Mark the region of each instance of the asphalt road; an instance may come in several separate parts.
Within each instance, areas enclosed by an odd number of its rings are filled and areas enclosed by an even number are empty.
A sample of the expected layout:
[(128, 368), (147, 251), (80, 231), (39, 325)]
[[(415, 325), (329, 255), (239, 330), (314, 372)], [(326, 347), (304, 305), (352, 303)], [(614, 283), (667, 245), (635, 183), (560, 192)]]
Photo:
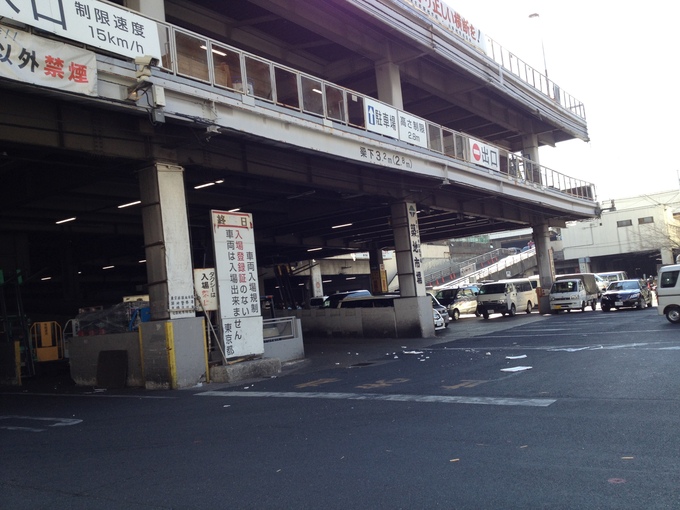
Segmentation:
[(101, 391), (56, 384), (41, 391), (3, 388), (0, 392), (0, 509), (170, 509), (228, 508), (251, 509), (441, 508), (452, 509), (680, 509), (680, 330), (651, 309), (573, 312), (554, 316), (534, 314), (485, 320), (467, 316), (438, 334), (437, 340), (359, 341), (309, 341), (307, 361), (289, 365), (280, 377), (234, 385), (211, 384), (180, 391)]

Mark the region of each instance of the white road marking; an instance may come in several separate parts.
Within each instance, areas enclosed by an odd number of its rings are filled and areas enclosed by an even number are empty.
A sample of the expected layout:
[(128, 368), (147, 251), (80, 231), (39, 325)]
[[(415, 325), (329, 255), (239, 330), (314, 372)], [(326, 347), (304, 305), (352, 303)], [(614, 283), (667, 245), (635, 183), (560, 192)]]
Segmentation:
[(209, 391), (196, 394), (198, 396), (223, 397), (260, 398), (293, 398), (351, 400), (363, 400), (409, 402), (432, 403), (516, 406), (546, 407), (556, 402), (556, 399), (549, 399), (478, 397), (448, 396), (438, 395), (377, 394), (353, 393), (323, 392), (272, 392), (228, 391)]
[[(37, 417), (14, 415), (6, 415), (0, 416), (0, 420), (25, 421), (33, 422), (36, 421), (41, 422), (46, 424), (47, 427), (59, 427), (75, 425), (83, 421), (79, 419), (43, 417)], [(43, 432), (45, 429), (15, 425), (0, 425), (0, 429), (11, 430), (21, 430), (35, 432)], [(47, 422), (53, 422), (51, 423), (46, 423)]]

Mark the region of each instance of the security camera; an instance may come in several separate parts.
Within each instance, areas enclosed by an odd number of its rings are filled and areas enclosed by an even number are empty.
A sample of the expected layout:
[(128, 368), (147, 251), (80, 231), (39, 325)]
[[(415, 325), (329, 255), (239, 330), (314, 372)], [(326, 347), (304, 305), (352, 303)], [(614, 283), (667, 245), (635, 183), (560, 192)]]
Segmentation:
[(158, 59), (149, 55), (142, 55), (144, 56), (135, 57), (134, 61), (136, 65), (149, 66), (154, 66), (158, 65)]

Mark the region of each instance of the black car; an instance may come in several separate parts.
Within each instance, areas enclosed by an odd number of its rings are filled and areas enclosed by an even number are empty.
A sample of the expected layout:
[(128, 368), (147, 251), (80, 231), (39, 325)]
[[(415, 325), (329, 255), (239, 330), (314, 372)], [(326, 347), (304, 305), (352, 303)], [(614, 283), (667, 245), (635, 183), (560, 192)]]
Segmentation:
[(612, 282), (608, 287), (606, 291), (601, 298), (601, 307), (602, 311), (607, 312), (614, 308), (634, 307), (640, 309), (652, 306), (652, 297), (651, 292), (645, 282), (639, 279), (630, 279)]

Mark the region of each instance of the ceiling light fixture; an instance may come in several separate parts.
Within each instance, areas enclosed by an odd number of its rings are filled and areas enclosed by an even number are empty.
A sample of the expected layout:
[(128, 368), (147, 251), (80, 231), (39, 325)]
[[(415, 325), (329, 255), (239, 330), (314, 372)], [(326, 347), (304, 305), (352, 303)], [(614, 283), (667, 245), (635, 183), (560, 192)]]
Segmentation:
[(116, 266), (112, 265), (108, 265), (110, 266), (103, 266), (102, 269), (105, 270), (112, 269)]
[(208, 187), (215, 185), (215, 182), (211, 182), (209, 183), (202, 184), (200, 185), (194, 186), (194, 189), (200, 189)]
[[(226, 57), (227, 55), (227, 53), (211, 48), (211, 52), (221, 56)], [(204, 50), (208, 49), (207, 48), (205, 45), (201, 45), (200, 48)]]
[(345, 223), (347, 224), (342, 224), (333, 226), (330, 228), (334, 229), (348, 227), (353, 225), (353, 223)]
[(52, 277), (50, 276), (46, 277), (41, 278), (41, 281), (47, 281), (52, 279)]
[(242, 209), (238, 208), (235, 208), (235, 209), (228, 210), (227, 212), (233, 213), (238, 212)]
[(75, 221), (76, 219), (76, 217), (73, 217), (69, 218), (61, 220), (55, 222), (55, 224), (63, 224), (68, 222)]
[(136, 205), (141, 204), (141, 201), (136, 201), (120, 205), (116, 207), (120, 209)]
[(317, 247), (319, 248), (312, 248), (307, 250), (307, 252), (310, 252), (319, 251), (323, 249), (322, 247)]

